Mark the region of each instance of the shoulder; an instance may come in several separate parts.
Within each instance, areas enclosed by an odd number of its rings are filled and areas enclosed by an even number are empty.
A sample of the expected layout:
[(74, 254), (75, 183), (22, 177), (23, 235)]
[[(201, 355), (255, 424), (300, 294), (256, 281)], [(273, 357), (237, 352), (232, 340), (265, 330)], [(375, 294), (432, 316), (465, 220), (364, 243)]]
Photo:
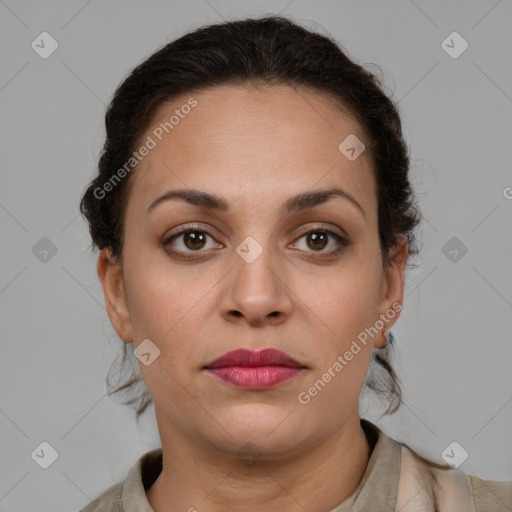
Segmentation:
[(79, 512), (124, 512), (129, 503), (130, 510), (150, 510), (146, 497), (145, 490), (151, 486), (158, 476), (162, 469), (162, 448), (157, 448), (142, 455), (129, 470), (125, 480), (119, 482), (111, 486)]
[(473, 475), (469, 475), (470, 483), (477, 512), (492, 510), (494, 512), (510, 512), (512, 509), (512, 481), (505, 481), (485, 480)]
[(455, 512), (510, 512), (512, 508), (512, 482), (502, 481), (484, 480), (466, 473), (461, 470), (442, 466), (425, 459), (409, 448), (402, 444), (401, 451), (401, 472), (399, 488), (398, 508), (403, 511), (428, 509), (429, 504), (434, 503), (437, 510)]
[(102, 512), (123, 512), (122, 501), (122, 494), (123, 482), (119, 482), (106, 490), (98, 496), (84, 508), (78, 512), (97, 512), (99, 509)]

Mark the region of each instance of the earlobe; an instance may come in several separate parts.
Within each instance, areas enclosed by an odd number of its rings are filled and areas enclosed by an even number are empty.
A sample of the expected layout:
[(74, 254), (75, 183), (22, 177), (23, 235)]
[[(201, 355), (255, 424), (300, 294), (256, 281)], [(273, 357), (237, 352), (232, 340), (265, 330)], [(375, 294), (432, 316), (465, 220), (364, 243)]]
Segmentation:
[(130, 316), (127, 303), (124, 283), (124, 279), (121, 266), (111, 254), (110, 249), (106, 248), (101, 250), (98, 256), (97, 267), (98, 276), (103, 290), (106, 306), (107, 313), (113, 327), (121, 340), (125, 342), (133, 342), (132, 330)]
[[(397, 244), (390, 250), (390, 263), (384, 270), (384, 274), (382, 282), (380, 307), (379, 310), (380, 318), (385, 321), (385, 328), (387, 332), (398, 318), (402, 307), (405, 281), (405, 272), (409, 250), (407, 239), (402, 235), (397, 236)], [(386, 336), (380, 336), (375, 341), (376, 348), (384, 348), (386, 343)]]

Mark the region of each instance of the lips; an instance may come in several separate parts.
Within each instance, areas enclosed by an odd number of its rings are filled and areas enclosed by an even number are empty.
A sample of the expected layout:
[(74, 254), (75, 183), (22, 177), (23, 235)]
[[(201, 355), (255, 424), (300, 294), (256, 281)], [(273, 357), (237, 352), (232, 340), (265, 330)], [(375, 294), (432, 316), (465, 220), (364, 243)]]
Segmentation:
[(248, 390), (261, 391), (273, 388), (303, 373), (307, 367), (302, 365), (297, 361), (283, 352), (275, 349), (265, 349), (261, 351), (253, 351), (242, 349), (228, 352), (203, 368), (213, 377), (229, 385)]
[(252, 368), (259, 367), (278, 366), (292, 368), (306, 368), (297, 361), (283, 352), (275, 349), (265, 349), (261, 351), (254, 351), (243, 349), (239, 349), (227, 353), (216, 359), (207, 365), (204, 369), (216, 369), (230, 367), (245, 367)]

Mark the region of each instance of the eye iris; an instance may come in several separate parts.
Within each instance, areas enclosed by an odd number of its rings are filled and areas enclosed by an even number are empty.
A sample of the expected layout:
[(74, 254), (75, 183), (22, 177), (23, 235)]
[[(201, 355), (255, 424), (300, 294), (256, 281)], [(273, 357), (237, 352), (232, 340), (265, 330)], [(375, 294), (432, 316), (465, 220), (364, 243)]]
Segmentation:
[(311, 247), (317, 249), (323, 249), (325, 246), (326, 241), (327, 243), (327, 238), (326, 233), (322, 233), (321, 231), (319, 236), (318, 232), (313, 232), (315, 233), (310, 233), (307, 238), (308, 242), (313, 242), (313, 244), (318, 244), (316, 243), (320, 242), (321, 247), (315, 246)]
[[(204, 233), (195, 231), (193, 232), (189, 232), (184, 234), (184, 242), (186, 246), (190, 249), (199, 249), (203, 247), (206, 238)], [(199, 246), (195, 245), (199, 243)]]

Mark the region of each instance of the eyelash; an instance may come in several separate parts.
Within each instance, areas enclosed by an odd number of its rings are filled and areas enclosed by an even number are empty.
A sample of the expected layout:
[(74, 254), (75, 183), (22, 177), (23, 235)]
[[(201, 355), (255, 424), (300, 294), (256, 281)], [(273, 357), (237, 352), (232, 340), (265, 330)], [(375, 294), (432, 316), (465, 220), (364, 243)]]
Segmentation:
[[(166, 237), (162, 242), (165, 251), (173, 257), (180, 259), (189, 260), (192, 258), (187, 254), (206, 252), (200, 249), (196, 251), (179, 251), (172, 249), (168, 249), (167, 247), (171, 242), (188, 233), (201, 233), (205, 234), (213, 239), (214, 237), (207, 231), (197, 226), (192, 226)], [(316, 254), (331, 256), (335, 256), (342, 252), (350, 243), (345, 238), (331, 230), (320, 228), (314, 228), (302, 233), (296, 240), (300, 240), (309, 234), (321, 232), (329, 235), (334, 238), (338, 245), (334, 250), (328, 251), (306, 251)], [(297, 242), (293, 242), (294, 245)]]

